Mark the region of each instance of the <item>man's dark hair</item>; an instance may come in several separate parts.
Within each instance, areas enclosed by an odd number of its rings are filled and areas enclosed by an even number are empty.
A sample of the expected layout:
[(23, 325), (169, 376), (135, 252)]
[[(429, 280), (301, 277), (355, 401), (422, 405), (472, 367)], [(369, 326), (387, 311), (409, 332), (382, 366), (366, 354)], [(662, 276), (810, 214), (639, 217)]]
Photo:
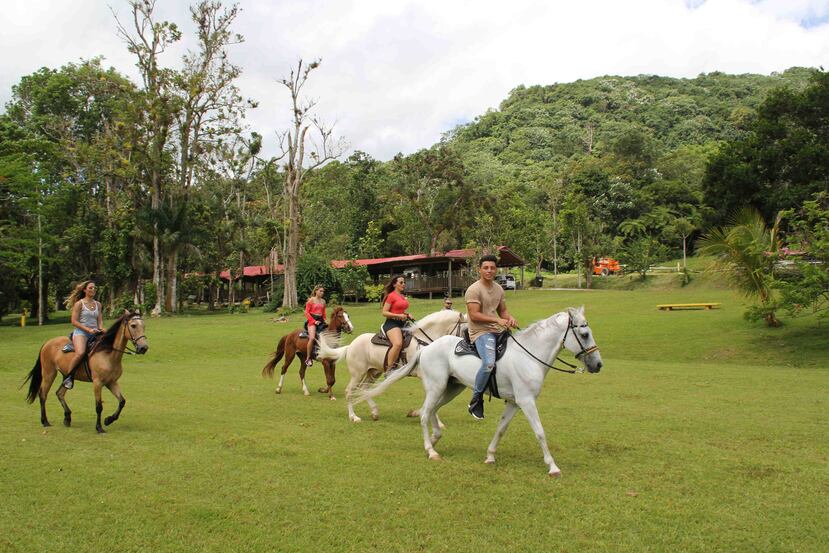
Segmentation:
[(494, 255), (485, 255), (480, 258), (479, 265), (480, 268), (483, 264), (483, 263), (489, 261), (493, 262), (497, 265), (498, 258)]

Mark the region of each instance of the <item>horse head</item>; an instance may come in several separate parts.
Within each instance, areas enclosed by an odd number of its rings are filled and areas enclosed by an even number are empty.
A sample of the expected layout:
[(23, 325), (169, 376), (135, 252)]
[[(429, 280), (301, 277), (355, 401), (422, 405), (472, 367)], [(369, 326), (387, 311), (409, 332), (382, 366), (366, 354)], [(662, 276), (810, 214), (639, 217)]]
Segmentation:
[(122, 320), (125, 332), (134, 346), (137, 354), (146, 354), (149, 348), (147, 339), (145, 335), (145, 329), (140, 310), (132, 312), (125, 310)]
[(577, 359), (580, 359), (587, 369), (589, 373), (598, 373), (601, 369), (603, 365), (602, 358), (584, 314), (584, 306), (577, 308), (568, 308), (567, 312), (568, 317), (563, 346), (573, 353)]
[(331, 319), (331, 330), (337, 332), (344, 332), (350, 334), (353, 332), (353, 325), (347, 312), (340, 306), (338, 306), (333, 309)]

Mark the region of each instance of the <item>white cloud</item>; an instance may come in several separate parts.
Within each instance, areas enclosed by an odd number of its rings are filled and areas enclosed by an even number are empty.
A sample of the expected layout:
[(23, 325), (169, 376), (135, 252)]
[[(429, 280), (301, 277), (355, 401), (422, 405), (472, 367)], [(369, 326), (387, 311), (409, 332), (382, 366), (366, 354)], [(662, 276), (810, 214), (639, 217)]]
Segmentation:
[[(319, 99), (318, 114), (333, 121), (352, 146), (383, 160), (431, 145), (457, 121), (469, 120), (498, 104), (516, 85), (548, 84), (609, 74), (630, 75), (645, 73), (689, 78), (708, 71), (771, 73), (794, 65), (817, 66), (829, 60), (829, 24), (829, 1), (799, 0), (664, 0), (516, 1), (509, 6), (497, 0), (392, 1), (377, 0), (278, 2), (244, 0), (236, 29), (246, 37), (245, 43), (234, 48), (231, 56), (245, 69), (240, 85), (244, 94), (259, 101), (261, 107), (249, 113), (249, 125), (273, 145), (273, 132), (287, 123), (287, 92), (275, 79), (286, 74), (299, 57), (324, 59), (308, 84), (308, 93)], [(8, 101), (12, 84), (41, 66), (57, 67), (68, 62), (103, 54), (111, 65), (137, 79), (133, 60), (117, 37), (111, 13), (99, 0), (60, 2), (44, 0), (4, 1), (6, 25), (0, 39), (0, 101)], [(159, 2), (160, 15), (188, 28), (185, 4)], [(112, 0), (119, 17), (128, 17), (127, 4)], [(182, 54), (184, 44), (167, 55), (171, 65)]]

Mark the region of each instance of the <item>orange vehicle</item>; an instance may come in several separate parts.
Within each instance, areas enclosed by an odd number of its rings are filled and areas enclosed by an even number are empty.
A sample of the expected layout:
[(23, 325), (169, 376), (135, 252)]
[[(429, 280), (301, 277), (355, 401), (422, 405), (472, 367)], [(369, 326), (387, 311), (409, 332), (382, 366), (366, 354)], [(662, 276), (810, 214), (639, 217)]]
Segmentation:
[(610, 274), (617, 274), (622, 272), (622, 268), (617, 260), (610, 258), (604, 258), (604, 257), (597, 260), (594, 257), (593, 264), (593, 274), (596, 275), (606, 276)]

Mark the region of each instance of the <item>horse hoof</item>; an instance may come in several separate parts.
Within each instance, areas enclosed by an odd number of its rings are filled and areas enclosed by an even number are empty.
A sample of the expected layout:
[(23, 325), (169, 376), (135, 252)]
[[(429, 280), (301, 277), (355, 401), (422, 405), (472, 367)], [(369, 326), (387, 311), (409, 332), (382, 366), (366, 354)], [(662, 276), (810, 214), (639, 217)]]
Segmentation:
[(494, 465), (495, 463), (495, 458), (493, 457), (487, 457), (484, 462), (486, 464), (490, 465)]
[(42, 421), (42, 426), (45, 427), (49, 427), (53, 426), (47, 421), (43, 422)]
[(104, 423), (105, 426), (109, 426), (115, 420), (114, 418), (110, 416), (105, 418)]
[(104, 434), (107, 432), (101, 427), (96, 429), (98, 434)]
[(429, 460), (432, 461), (442, 461), (442, 457), (439, 454), (435, 453), (433, 454), (429, 454)]
[(407, 414), (406, 416), (409, 418), (414, 418), (419, 417), (419, 411), (417, 410), (410, 410)]
[(66, 427), (71, 427), (71, 419), (64, 419), (63, 424)]
[(363, 421), (362, 420), (361, 418), (357, 416), (354, 416), (350, 418), (351, 422), (355, 423), (359, 423)]
[(560, 470), (556, 469), (557, 470), (551, 470), (548, 474), (549, 477), (554, 478), (559, 478), (563, 475), (562, 474)]
[(332, 401), (336, 401), (336, 397), (333, 396), (329, 396), (329, 400)]
[(275, 391), (275, 394), (281, 394), (282, 389), (281, 388), (277, 388)]
[(372, 413), (371, 416), (372, 420), (375, 421), (379, 420), (379, 414), (375, 413)]
[(304, 394), (302, 394), (306, 397), (309, 397), (311, 394), (308, 392), (304, 392)]
[(443, 422), (439, 422), (438, 427), (441, 429), (439, 430), (445, 431), (446, 429), (446, 427)]

